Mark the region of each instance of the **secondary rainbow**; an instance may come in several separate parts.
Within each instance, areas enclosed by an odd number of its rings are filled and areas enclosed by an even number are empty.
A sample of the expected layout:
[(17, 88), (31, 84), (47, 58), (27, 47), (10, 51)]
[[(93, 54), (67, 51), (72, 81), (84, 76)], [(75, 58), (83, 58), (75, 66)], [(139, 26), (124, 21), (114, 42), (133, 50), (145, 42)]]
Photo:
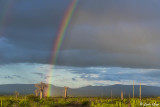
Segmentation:
[[(53, 51), (51, 59), (51, 67), (48, 73), (48, 77), (47, 82), (49, 84), (51, 84), (52, 80), (53, 71), (58, 55), (60, 49), (63, 42), (64, 37), (67, 30), (67, 28), (69, 25), (72, 18), (74, 12), (79, 0), (72, 0), (68, 8), (65, 13), (59, 29), (57, 34), (56, 39), (53, 46)], [(52, 87), (49, 85), (47, 92), (47, 96), (51, 96)]]
[(13, 7), (14, 3), (14, 1), (9, 1), (5, 3), (2, 10), (1, 9), (2, 13), (0, 17), (0, 29), (1, 27), (0, 32), (0, 36), (2, 36), (6, 27), (8, 22), (9, 22), (9, 19), (11, 15), (11, 11)]

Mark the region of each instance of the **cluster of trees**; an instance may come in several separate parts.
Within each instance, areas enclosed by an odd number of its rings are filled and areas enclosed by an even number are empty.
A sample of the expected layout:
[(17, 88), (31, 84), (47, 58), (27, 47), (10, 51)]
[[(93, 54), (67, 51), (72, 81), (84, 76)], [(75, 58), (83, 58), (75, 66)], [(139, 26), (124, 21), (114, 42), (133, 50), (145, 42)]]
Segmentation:
[(41, 100), (44, 96), (44, 91), (46, 87), (47, 89), (48, 85), (46, 83), (40, 82), (39, 84), (35, 84), (35, 86), (37, 89), (35, 90), (35, 94), (37, 97), (40, 93), (40, 98)]
[[(38, 89), (35, 90), (35, 94), (36, 96), (40, 95), (40, 99), (42, 99), (44, 96), (44, 92), (45, 88), (48, 88), (48, 85), (46, 83), (40, 82), (39, 84), (35, 84), (35, 87)], [(65, 86), (64, 89), (64, 98), (67, 98), (67, 93), (68, 87)]]
[[(44, 93), (46, 89), (47, 87), (48, 89), (48, 84), (41, 82), (37, 84), (35, 84), (36, 89), (35, 92), (35, 96), (38, 96), (36, 97), (40, 96), (40, 100), (41, 99), (45, 97)], [(67, 93), (68, 87), (65, 86), (64, 89), (64, 98), (67, 98)], [(17, 91), (15, 91), (15, 97), (18, 98), (19, 94), (19, 92)]]

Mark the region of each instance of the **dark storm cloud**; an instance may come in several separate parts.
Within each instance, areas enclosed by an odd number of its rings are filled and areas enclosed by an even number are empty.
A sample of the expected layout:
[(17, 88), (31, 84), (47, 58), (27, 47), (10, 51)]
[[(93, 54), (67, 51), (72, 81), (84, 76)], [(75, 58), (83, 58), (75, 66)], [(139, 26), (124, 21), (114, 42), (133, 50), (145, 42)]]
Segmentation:
[[(95, 66), (115, 66), (124, 67), (147, 68), (160, 68), (160, 30), (160, 16), (159, 12), (160, 8), (160, 2), (157, 0), (123, 0), (119, 1), (107, 0), (83, 0), (79, 2), (79, 3), (71, 22), (64, 40), (63, 45), (61, 50), (57, 61), (57, 65), (74, 66), (84, 67)], [(47, 1), (40, 0), (36, 0), (31, 2), (25, 1), (21, 1), (15, 0), (11, 8), (9, 22), (5, 24), (5, 28), (1, 23), (0, 28), (4, 30), (0, 34), (0, 52), (1, 64), (6, 63), (24, 62), (39, 63), (49, 63), (51, 57), (53, 45), (55, 42), (55, 37), (66, 9), (70, 2), (65, 0), (60, 1), (46, 0)], [(8, 0), (0, 1), (0, 10), (4, 9), (4, 4), (10, 3)], [(3, 11), (0, 11), (0, 17), (3, 13)]]
[[(56, 1), (48, 0), (47, 2), (42, 0), (36, 0), (31, 2), (14, 0), (11, 7), (10, 5), (11, 2), (8, 0), (4, 1), (0, 1), (0, 7), (2, 11), (0, 11), (1, 16), (0, 19), (7, 18), (8, 14), (10, 14), (10, 21), (5, 23), (0, 23), (0, 50), (1, 52), (0, 57), (2, 60), (0, 61), (1, 65), (3, 63), (25, 62), (27, 62), (48, 63), (50, 59), (54, 42), (55, 37), (61, 21), (63, 17), (65, 9), (67, 8), (68, 4), (71, 1)], [(6, 8), (11, 8), (8, 13), (7, 11), (5, 14)], [(10, 6), (10, 7), (6, 7), (4, 6)], [(0, 21), (4, 21), (6, 20), (2, 20)]]
[[(75, 23), (73, 23), (72, 28), (68, 34), (69, 36), (65, 41), (64, 49), (69, 50), (72, 52), (63, 51), (61, 57), (65, 60), (62, 62), (69, 64), (73, 64), (76, 66), (115, 66), (126, 67), (149, 68), (160, 68), (160, 35), (159, 37), (160, 19), (159, 9), (160, 1), (149, 1), (151, 0), (143, 1), (137, 1), (125, 0), (119, 1), (103, 0), (100, 2), (96, 0), (88, 0), (80, 5), (85, 8), (80, 9), (77, 19)], [(79, 63), (72, 63), (77, 62)]]
[[(48, 49), (52, 48), (53, 42), (55, 37), (61, 21), (63, 17), (64, 13), (65, 10), (68, 5), (69, 1), (56, 1), (48, 0), (47, 2), (42, 0), (37, 0), (30, 2), (25, 1), (21, 1), (13, 0), (15, 1), (13, 4), (12, 9), (10, 13), (10, 20), (5, 26), (7, 27), (1, 35), (6, 37), (14, 44), (20, 47), (30, 49), (40, 49), (43, 51), (42, 49)], [(5, 15), (2, 10), (0, 14)], [(1, 24), (2, 30), (4, 25), (2, 25)], [(1, 7), (3, 10), (3, 6)], [(9, 5), (9, 0), (8, 3)], [(3, 1), (2, 4), (3, 5)]]

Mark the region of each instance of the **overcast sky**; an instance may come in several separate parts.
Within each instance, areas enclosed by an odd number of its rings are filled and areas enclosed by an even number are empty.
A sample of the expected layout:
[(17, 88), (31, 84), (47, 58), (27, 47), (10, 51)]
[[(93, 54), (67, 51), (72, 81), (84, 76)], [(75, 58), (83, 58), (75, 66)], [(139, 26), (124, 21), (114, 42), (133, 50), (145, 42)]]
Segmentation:
[(160, 86), (159, 82), (160, 70), (160, 12), (159, 14), (160, 6), (160, 0), (84, 0), (80, 0), (73, 15), (71, 22), (68, 28), (60, 50), (58, 56), (56, 67), (50, 70), (50, 62), (53, 51), (52, 49), (55, 42), (56, 36), (65, 12), (72, 0), (36, 0), (32, 1), (20, 0), (0, 0), (0, 73), (0, 84), (27, 83), (25, 84), (36, 83), (42, 81), (46, 81), (48, 77), (47, 75), (48, 71), (53, 71), (53, 80), (51, 83), (58, 86), (62, 86), (66, 85), (70, 87), (78, 87), (90, 85), (102, 85), (125, 84), (131, 84), (134, 79), (137, 85), (140, 81), (142, 84), (149, 85)]

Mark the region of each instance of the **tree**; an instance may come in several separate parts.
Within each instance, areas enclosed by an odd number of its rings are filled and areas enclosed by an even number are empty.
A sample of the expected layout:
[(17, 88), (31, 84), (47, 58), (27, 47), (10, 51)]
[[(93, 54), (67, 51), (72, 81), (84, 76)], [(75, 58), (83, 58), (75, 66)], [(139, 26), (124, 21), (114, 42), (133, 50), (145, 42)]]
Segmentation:
[(44, 96), (44, 93), (43, 92), (46, 87), (48, 87), (48, 85), (42, 82), (38, 84), (35, 84), (35, 87), (39, 90), (40, 94), (40, 98), (41, 100)]
[(40, 92), (39, 89), (36, 89), (35, 92), (35, 96), (38, 96), (39, 92)]
[(17, 91), (15, 91), (15, 97), (18, 98), (19, 94), (19, 92)]
[(121, 101), (123, 101), (123, 91), (121, 91)]
[(67, 98), (67, 93), (68, 87), (64, 87), (64, 97)]

